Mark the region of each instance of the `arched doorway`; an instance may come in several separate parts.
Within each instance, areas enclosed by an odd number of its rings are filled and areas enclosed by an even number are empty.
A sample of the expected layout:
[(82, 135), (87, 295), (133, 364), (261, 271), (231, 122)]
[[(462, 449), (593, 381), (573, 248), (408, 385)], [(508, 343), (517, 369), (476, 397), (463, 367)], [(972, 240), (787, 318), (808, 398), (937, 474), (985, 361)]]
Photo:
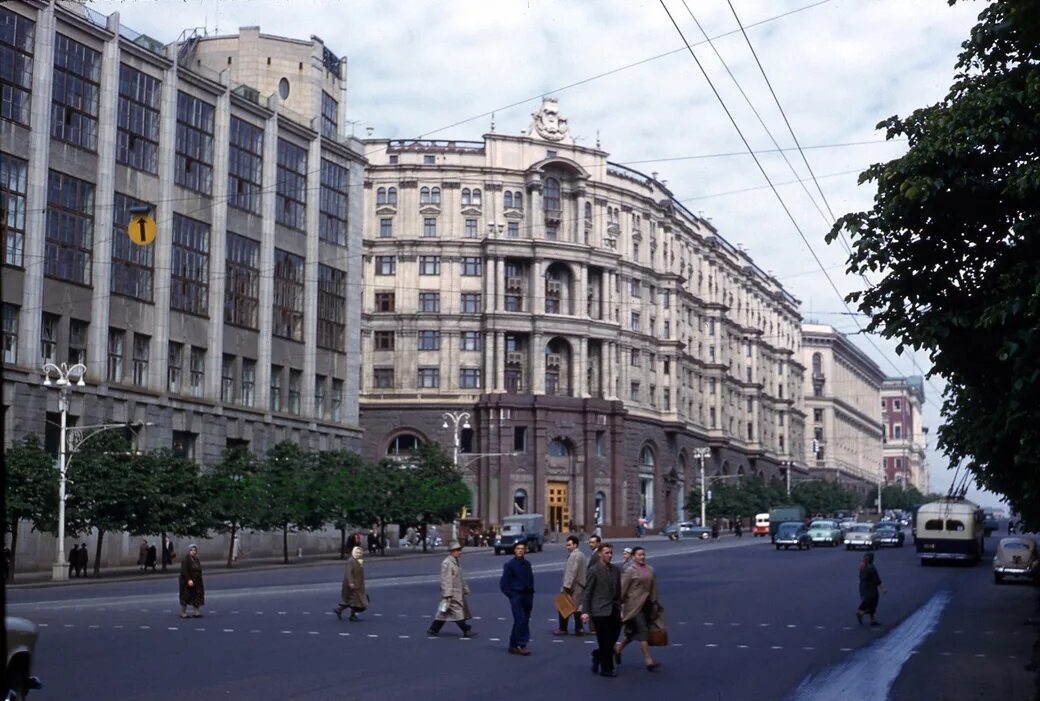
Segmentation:
[(553, 438), (546, 446), (546, 459), (548, 472), (567, 476), (563, 479), (548, 479), (546, 487), (546, 524), (550, 530), (560, 533), (569, 531), (571, 518), (569, 479), (572, 474), (573, 450), (569, 440), (561, 438)]
[(654, 486), (656, 458), (653, 448), (649, 445), (644, 445), (640, 451), (639, 462), (639, 502), (638, 515), (640, 519), (645, 519), (647, 523), (652, 524), (654, 517)]

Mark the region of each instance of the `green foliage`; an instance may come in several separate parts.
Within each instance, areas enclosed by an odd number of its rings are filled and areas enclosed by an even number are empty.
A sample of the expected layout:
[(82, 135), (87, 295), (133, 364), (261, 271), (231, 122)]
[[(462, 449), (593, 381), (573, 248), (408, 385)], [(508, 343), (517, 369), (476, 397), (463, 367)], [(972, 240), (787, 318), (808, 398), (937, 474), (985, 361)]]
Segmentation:
[(927, 502), (929, 500), (918, 490), (912, 486), (905, 489), (897, 485), (888, 485), (882, 489), (882, 509), (887, 510), (891, 509), (906, 510)]
[[(752, 516), (758, 513), (766, 512), (773, 506), (787, 501), (784, 485), (777, 481), (766, 482), (763, 477), (759, 476), (732, 481), (709, 481), (711, 499), (706, 504), (706, 514), (708, 518), (741, 516)], [(687, 512), (692, 516), (700, 516), (700, 489), (695, 489), (690, 492), (686, 507)]]
[(20, 520), (30, 521), (36, 530), (55, 531), (55, 516), (58, 488), (58, 473), (53, 460), (46, 452), (35, 434), (27, 434), (21, 442), (15, 444), (5, 452), (4, 460), (5, 464), (4, 494), (5, 502), (5, 532), (14, 533)]
[(131, 457), (135, 468), (143, 473), (145, 492), (141, 495), (138, 508), (127, 523), (127, 529), (131, 534), (142, 535), (167, 532), (182, 536), (204, 536), (210, 524), (206, 514), (202, 483), (197, 465), (191, 460), (176, 457), (167, 449)]
[(279, 528), (283, 534), (283, 561), (288, 563), (288, 533), (291, 527), (300, 530), (312, 530), (321, 527), (320, 490), (315, 489), (319, 472), (316, 468), (316, 454), (304, 450), (296, 444), (288, 441), (282, 441), (274, 446), (267, 454), (257, 475), (259, 503), (255, 504), (254, 516), (256, 527), (264, 529)]
[(846, 489), (836, 482), (815, 479), (798, 483), (792, 487), (791, 496), (791, 501), (801, 505), (805, 508), (807, 514), (827, 514), (842, 510), (849, 511), (861, 505), (862, 499), (856, 492)]
[(943, 101), (881, 123), (889, 138), (907, 138), (909, 151), (899, 159), (871, 166), (859, 179), (877, 184), (873, 209), (841, 217), (827, 237), (830, 242), (846, 231), (853, 243), (847, 272), (868, 274), (877, 281), (867, 290), (848, 296), (871, 320), (868, 330), (896, 340), (900, 353), (904, 347), (928, 350), (935, 374), (947, 380), (938, 444), (954, 467), (963, 461), (980, 486), (1004, 495), (1032, 529), (1040, 528), (1040, 410), (1035, 400), (1040, 391), (1040, 162), (1036, 157), (1040, 137), (1040, 4), (1032, 0), (999, 0), (986, 6), (960, 55), (953, 84)]
[(152, 487), (151, 478), (140, 457), (131, 453), (130, 443), (125, 436), (114, 430), (94, 434), (84, 441), (69, 463), (67, 474), (69, 483), (66, 505), (66, 524), (68, 532), (77, 534), (96, 529), (100, 532), (137, 530), (137, 525), (146, 519), (147, 501)]

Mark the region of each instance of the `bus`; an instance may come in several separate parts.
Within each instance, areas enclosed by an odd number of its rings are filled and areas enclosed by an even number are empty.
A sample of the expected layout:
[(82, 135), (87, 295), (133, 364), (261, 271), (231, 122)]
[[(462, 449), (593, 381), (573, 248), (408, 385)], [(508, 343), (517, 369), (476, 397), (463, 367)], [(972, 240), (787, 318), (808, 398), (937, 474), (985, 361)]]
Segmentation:
[(916, 552), (923, 566), (938, 560), (965, 560), (977, 563), (982, 557), (984, 549), (984, 512), (978, 505), (963, 498), (947, 497), (918, 507), (916, 518)]

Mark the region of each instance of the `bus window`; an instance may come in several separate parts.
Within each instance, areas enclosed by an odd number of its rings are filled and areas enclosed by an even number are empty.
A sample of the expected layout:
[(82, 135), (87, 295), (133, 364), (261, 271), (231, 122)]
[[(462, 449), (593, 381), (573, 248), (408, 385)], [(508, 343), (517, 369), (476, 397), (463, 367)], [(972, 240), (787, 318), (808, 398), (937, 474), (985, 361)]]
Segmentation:
[(932, 519), (925, 522), (925, 530), (930, 531), (939, 531), (943, 530), (943, 523), (941, 519)]
[(959, 532), (965, 530), (965, 526), (964, 523), (958, 520), (951, 519), (946, 521), (946, 530)]

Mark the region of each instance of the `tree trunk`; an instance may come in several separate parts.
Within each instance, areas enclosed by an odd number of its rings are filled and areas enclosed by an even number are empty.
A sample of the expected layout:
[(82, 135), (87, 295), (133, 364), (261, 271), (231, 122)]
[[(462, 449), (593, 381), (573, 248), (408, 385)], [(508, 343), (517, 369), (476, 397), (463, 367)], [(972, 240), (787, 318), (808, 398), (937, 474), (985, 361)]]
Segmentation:
[(103, 537), (104, 533), (99, 527), (96, 546), (93, 571), (96, 578), (99, 574), (100, 568), (100, 557), (102, 549)]
[(231, 531), (231, 535), (228, 554), (227, 557), (226, 567), (231, 568), (232, 566), (237, 528), (235, 524), (232, 524)]
[(380, 523), (380, 529), (379, 542), (378, 544), (381, 556), (385, 556), (386, 531), (386, 527), (385, 523)]
[(427, 552), (427, 538), (428, 528), (426, 523), (422, 522), (420, 525), (420, 531), (422, 543), (423, 551), (425, 555)]
[(161, 531), (160, 545), (161, 551), (160, 555), (161, 567), (162, 572), (167, 572), (167, 557), (166, 552), (167, 536), (165, 530)]
[(283, 564), (288, 564), (289, 560), (288, 555), (288, 525), (286, 522), (283, 526)]
[(345, 559), (346, 551), (345, 553), (346, 543), (346, 523), (340, 529), (341, 539), (340, 556), (340, 560)]
[(11, 533), (11, 542), (9, 556), (8, 560), (5, 564), (6, 572), (6, 581), (13, 583), (16, 569), (16, 550), (18, 533), (19, 519), (16, 517), (12, 519), (10, 531)]

